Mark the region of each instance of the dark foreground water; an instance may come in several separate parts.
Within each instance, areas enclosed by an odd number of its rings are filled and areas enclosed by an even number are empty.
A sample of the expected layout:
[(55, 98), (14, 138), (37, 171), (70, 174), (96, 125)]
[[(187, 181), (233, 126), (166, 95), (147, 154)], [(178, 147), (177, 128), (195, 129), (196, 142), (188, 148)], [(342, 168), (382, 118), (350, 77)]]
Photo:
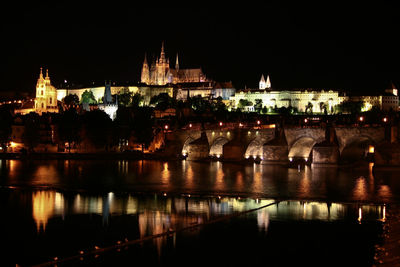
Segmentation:
[[(2, 248), (0, 266), (33, 265), (59, 259), (57, 266), (123, 266), (132, 265), (167, 266), (371, 266), (374, 262), (374, 247), (382, 242), (381, 233), (390, 204), (399, 201), (400, 187), (397, 172), (373, 172), (369, 169), (360, 170), (320, 169), (291, 169), (275, 166), (185, 162), (126, 161), (26, 161), (2, 160), (0, 167), (0, 214), (0, 240)], [(111, 248), (119, 243), (131, 245), (115, 247), (109, 251), (89, 254), (97, 248)], [(128, 243), (161, 233), (168, 234), (136, 244)], [(189, 230), (179, 230), (189, 226), (197, 226)], [(71, 261), (61, 261), (72, 256)]]

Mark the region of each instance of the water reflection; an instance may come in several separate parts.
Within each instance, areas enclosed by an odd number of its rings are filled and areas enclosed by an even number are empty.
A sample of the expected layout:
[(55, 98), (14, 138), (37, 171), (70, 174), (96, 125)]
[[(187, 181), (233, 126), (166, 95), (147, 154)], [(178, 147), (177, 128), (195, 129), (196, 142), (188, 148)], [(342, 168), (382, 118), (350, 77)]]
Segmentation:
[(372, 166), (364, 170), (343, 170), (336, 168), (312, 168), (306, 167), (300, 170), (280, 166), (256, 164), (245, 165), (217, 162), (212, 163), (184, 161), (172, 162), (150, 161), (143, 160), (139, 161), (80, 161), (74, 160), (30, 161), (6, 160), (1, 162), (1, 186), (19, 186), (26, 187), (37, 186), (61, 189), (85, 190), (143, 192), (189, 193), (238, 194), (250, 197), (300, 199), (324, 199), (332, 201), (341, 201), (390, 202), (397, 202), (400, 198), (400, 186), (397, 178), (400, 172), (381, 172), (373, 171)]
[[(130, 195), (118, 195), (112, 192), (99, 196), (78, 194), (66, 196), (59, 192), (45, 190), (32, 192), (32, 216), (36, 224), (37, 231), (45, 231), (50, 219), (56, 217), (72, 216), (82, 214), (97, 214), (103, 216), (103, 222), (107, 223), (109, 216), (130, 215), (137, 215), (140, 232), (140, 237), (162, 233), (170, 229), (174, 229), (195, 223), (201, 223), (215, 217), (254, 209), (274, 202), (274, 200), (267, 199), (231, 198), (227, 197), (215, 198), (171, 197), (156, 196), (152, 197), (142, 197)], [(385, 205), (364, 205), (332, 203), (295, 201), (284, 201), (257, 211), (257, 220), (259, 228), (266, 230), (270, 220), (280, 219), (307, 220), (322, 220), (327, 221), (343, 219), (349, 217), (356, 218), (360, 221), (364, 218), (379, 220), (385, 220), (386, 209)], [(68, 208), (69, 203), (73, 203), (73, 209)]]

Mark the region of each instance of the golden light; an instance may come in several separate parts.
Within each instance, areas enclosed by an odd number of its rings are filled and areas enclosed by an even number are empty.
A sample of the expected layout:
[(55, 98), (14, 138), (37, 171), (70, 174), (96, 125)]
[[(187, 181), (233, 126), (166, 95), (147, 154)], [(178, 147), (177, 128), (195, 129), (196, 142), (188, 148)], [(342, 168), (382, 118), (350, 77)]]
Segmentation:
[(241, 123), (239, 123), (239, 127), (242, 127), (244, 125)]
[(370, 153), (374, 153), (374, 146), (370, 145), (368, 151)]
[(221, 122), (219, 122), (219, 126), (222, 126), (224, 124)]
[(189, 127), (191, 128), (193, 126), (190, 122)]
[(261, 121), (260, 123), (260, 120), (257, 120), (257, 124), (260, 125)]
[(14, 142), (12, 140), (10, 143), (10, 147), (14, 148), (15, 147), (18, 145)]
[(361, 123), (364, 119), (364, 117), (362, 115), (360, 118), (359, 116), (359, 120)]
[(387, 122), (387, 118), (385, 116), (383, 119), (384, 120), (382, 121), (386, 123)]
[(170, 126), (166, 125), (164, 126), (165, 130), (168, 130), (169, 127)]
[(304, 123), (307, 123), (308, 121), (308, 119), (304, 119)]

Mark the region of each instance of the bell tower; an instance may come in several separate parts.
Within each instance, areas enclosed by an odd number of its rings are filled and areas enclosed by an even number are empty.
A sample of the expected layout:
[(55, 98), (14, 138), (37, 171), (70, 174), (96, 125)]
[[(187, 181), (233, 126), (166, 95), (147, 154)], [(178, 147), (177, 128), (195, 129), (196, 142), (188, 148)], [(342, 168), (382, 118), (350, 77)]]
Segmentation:
[(57, 92), (56, 88), (51, 85), (50, 76), (49, 78), (48, 70), (46, 70), (46, 77), (43, 77), (43, 70), (41, 67), (39, 77), (37, 81), (36, 90), (35, 109), (36, 113), (40, 114), (40, 115), (44, 112), (58, 112), (57, 101)]

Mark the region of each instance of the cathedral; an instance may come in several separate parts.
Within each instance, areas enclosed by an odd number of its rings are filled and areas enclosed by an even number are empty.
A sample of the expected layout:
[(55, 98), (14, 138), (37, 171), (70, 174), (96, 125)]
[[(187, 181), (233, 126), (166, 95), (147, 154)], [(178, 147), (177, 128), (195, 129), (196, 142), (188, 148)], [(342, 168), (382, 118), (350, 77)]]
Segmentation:
[(44, 78), (42, 68), (40, 68), (40, 72), (39, 77), (37, 81), (36, 88), (36, 97), (33, 101), (29, 101), (25, 102), (21, 108), (15, 110), (15, 113), (22, 114), (27, 114), (31, 112), (35, 112), (40, 115), (47, 112), (58, 113), (57, 96), (57, 90), (51, 83), (49, 75), (46, 69), (46, 75)]
[(141, 73), (141, 82), (147, 85), (163, 85), (170, 84), (189, 83), (193, 83), (204, 82), (208, 81), (206, 77), (202, 72), (201, 68), (187, 69), (180, 69), (179, 65), (178, 54), (176, 58), (175, 68), (171, 68), (169, 60), (165, 55), (164, 47), (164, 43), (162, 43), (160, 57), (153, 61), (151, 65), (148, 64), (146, 56), (145, 56)]

